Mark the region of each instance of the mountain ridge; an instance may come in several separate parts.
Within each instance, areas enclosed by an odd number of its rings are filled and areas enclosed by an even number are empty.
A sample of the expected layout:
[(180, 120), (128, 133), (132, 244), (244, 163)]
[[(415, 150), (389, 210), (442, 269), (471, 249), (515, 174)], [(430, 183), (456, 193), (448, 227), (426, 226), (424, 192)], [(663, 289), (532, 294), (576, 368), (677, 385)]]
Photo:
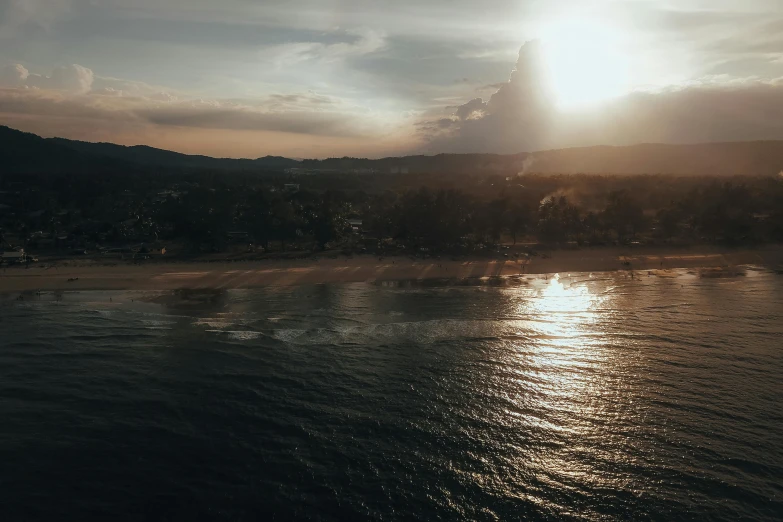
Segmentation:
[(681, 144), (646, 143), (624, 146), (605, 145), (567, 148), (512, 154), (479, 153), (420, 155), (372, 159), (351, 157), (297, 160), (278, 156), (266, 156), (254, 159), (217, 158), (201, 155), (190, 155), (144, 145), (127, 146), (104, 142), (97, 143), (61, 138), (47, 138), (0, 125), (0, 163), (6, 172), (27, 173), (107, 172), (118, 171), (148, 171), (152, 168), (168, 169), (261, 172), (301, 169), (307, 171), (456, 174), (475, 173), (516, 174), (520, 173), (565, 174), (586, 174), (775, 175), (783, 170), (783, 141), (763, 141)]

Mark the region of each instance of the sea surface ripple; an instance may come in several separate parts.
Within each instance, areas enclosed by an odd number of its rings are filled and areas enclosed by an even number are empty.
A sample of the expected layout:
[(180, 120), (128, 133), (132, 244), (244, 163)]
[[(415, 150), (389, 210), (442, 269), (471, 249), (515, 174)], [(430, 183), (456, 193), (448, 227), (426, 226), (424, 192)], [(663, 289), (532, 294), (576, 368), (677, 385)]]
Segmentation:
[(0, 297), (0, 508), (3, 520), (288, 520), (782, 520), (783, 511), (783, 277), (763, 270), (749, 270), (743, 278), (703, 279), (683, 271), (675, 277), (617, 274), (561, 274), (555, 279), (532, 278), (515, 287), (433, 287), (355, 284), (225, 291), (197, 299), (144, 292), (90, 292)]

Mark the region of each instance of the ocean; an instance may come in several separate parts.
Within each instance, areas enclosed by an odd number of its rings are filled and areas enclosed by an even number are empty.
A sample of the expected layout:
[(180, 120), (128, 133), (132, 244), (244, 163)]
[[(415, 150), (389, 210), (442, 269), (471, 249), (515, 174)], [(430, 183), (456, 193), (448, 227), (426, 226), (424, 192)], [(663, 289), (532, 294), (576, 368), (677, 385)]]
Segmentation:
[(456, 286), (409, 283), (320, 285), (202, 293), (78, 292), (0, 296), (0, 517), (5, 521), (58, 520), (340, 520), (781, 520), (783, 516), (783, 276), (751, 267), (744, 276), (706, 279), (685, 271), (630, 277), (624, 273), (562, 274), (555, 278), (531, 277), (518, 284)]

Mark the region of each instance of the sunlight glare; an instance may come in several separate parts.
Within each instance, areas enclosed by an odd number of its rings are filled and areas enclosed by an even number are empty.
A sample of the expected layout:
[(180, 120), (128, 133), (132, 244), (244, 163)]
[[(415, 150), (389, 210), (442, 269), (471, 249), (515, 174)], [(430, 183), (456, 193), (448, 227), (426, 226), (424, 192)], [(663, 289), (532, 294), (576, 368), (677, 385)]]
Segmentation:
[(542, 34), (544, 57), (550, 77), (550, 81), (557, 104), (562, 108), (583, 108), (624, 94), (630, 90), (629, 79), (629, 58), (623, 51), (622, 38), (618, 31), (598, 21), (584, 20), (556, 22), (545, 29)]
[(565, 313), (569, 312), (576, 313), (590, 313), (590, 309), (596, 298), (589, 291), (586, 286), (580, 285), (566, 286), (561, 282), (559, 274), (555, 274), (544, 289), (540, 291), (537, 307), (541, 312), (554, 313)]

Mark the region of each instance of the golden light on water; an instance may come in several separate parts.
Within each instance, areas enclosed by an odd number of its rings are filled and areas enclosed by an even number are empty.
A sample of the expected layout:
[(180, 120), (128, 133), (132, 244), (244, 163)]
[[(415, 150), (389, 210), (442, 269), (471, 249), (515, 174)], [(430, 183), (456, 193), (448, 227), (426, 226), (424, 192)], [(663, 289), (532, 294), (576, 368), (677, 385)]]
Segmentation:
[(532, 301), (532, 310), (540, 315), (540, 320), (535, 323), (536, 330), (547, 338), (549, 344), (558, 346), (562, 348), (572, 348), (574, 344), (582, 342), (581, 336), (586, 332), (586, 327), (596, 319), (594, 308), (600, 302), (600, 297), (590, 292), (586, 284), (582, 283), (564, 283), (557, 273), (537, 294)]
[(539, 317), (533, 324), (538, 340), (532, 354), (532, 367), (540, 369), (537, 374), (550, 407), (556, 404), (569, 409), (575, 403), (574, 399), (581, 394), (587, 392), (591, 386), (590, 379), (591, 372), (585, 370), (596, 364), (600, 364), (600, 357), (596, 350), (596, 340), (594, 324), (597, 318), (596, 308), (602, 297), (591, 292), (585, 283), (564, 283), (559, 275), (555, 275), (536, 295), (531, 301), (533, 311)]
[[(535, 341), (527, 350), (525, 365), (528, 380), (533, 386), (532, 401), (528, 399), (531, 411), (545, 413), (532, 415), (528, 422), (532, 425), (574, 442), (594, 437), (599, 429), (593, 422), (600, 414), (600, 402), (594, 399), (602, 394), (601, 367), (608, 364), (601, 346), (603, 341), (598, 320), (600, 307), (605, 297), (592, 291), (587, 281), (575, 281), (556, 275), (528, 298), (527, 314), (532, 314), (530, 327), (535, 333)], [(567, 443), (550, 447), (540, 452), (540, 466), (537, 476), (560, 483), (575, 481), (598, 484), (606, 479), (593, 465), (582, 462)]]
[(561, 280), (560, 274), (555, 274), (549, 282), (547, 286), (541, 290), (535, 302), (535, 308), (542, 312), (568, 312), (585, 313), (589, 312), (591, 307), (598, 298), (590, 293), (586, 285), (582, 284), (569, 284), (567, 287)]

